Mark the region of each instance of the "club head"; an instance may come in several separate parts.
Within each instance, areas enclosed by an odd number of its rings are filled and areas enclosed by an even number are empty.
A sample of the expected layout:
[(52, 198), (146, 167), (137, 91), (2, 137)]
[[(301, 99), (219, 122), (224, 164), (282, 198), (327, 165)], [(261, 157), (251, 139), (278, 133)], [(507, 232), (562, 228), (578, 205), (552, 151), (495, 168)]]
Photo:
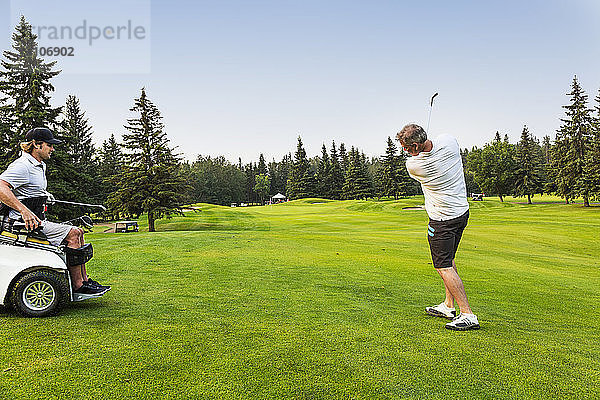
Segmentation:
[(93, 227), (93, 223), (92, 219), (88, 216), (87, 215), (85, 216), (80, 217), (80, 220), (84, 226), (88, 229), (92, 229)]

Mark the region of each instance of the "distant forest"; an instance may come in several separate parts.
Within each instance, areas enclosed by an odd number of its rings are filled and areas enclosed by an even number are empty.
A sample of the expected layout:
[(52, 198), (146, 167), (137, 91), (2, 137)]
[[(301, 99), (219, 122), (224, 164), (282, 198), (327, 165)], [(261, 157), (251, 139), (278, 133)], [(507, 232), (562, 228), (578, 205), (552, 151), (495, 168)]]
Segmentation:
[[(227, 205), (233, 203), (263, 204), (277, 193), (281, 193), (292, 199), (315, 197), (330, 199), (395, 199), (420, 193), (420, 187), (408, 176), (404, 166), (405, 156), (390, 136), (382, 146), (381, 156), (368, 157), (357, 147), (341, 143), (323, 144), (320, 153), (309, 158), (300, 136), (296, 148), (279, 160), (267, 161), (261, 153), (256, 162), (233, 163), (221, 156), (200, 156), (193, 162), (183, 161), (169, 142), (159, 109), (147, 96), (144, 87), (132, 99), (131, 118), (124, 122), (126, 130), (120, 142), (112, 135), (99, 146), (93, 145), (93, 131), (76, 95), (69, 96), (62, 107), (51, 107), (50, 102), (54, 88), (51, 82), (60, 72), (55, 61), (47, 61), (37, 54), (37, 36), (32, 33), (31, 25), (22, 17), (12, 36), (12, 48), (4, 51), (0, 69), (0, 166), (2, 170), (20, 155), (20, 144), (29, 128), (40, 126), (49, 127), (65, 143), (57, 147), (48, 166), (49, 191), (58, 199), (106, 204), (109, 209), (104, 218), (136, 217), (147, 212), (152, 231), (154, 220), (181, 212), (181, 205), (202, 202)], [(468, 192), (500, 196), (512, 195), (531, 199), (535, 194), (552, 193), (564, 198), (567, 203), (577, 198), (582, 198), (586, 207), (592, 200), (600, 198), (600, 91), (591, 108), (587, 96), (574, 76), (555, 140), (545, 135), (540, 142), (524, 125), (518, 143), (510, 143), (507, 134), (490, 133), (490, 141), (482, 146), (461, 150)], [(78, 211), (56, 206), (52, 211), (54, 218), (67, 218)]]

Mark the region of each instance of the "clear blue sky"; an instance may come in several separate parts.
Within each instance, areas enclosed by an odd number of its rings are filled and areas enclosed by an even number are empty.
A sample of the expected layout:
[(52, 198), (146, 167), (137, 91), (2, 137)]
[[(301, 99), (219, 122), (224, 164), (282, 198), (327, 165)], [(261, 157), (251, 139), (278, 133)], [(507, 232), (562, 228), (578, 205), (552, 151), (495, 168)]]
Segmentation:
[[(261, 151), (269, 161), (295, 149), (299, 133), (310, 157), (318, 154), (323, 143), (329, 148), (332, 140), (361, 148), (369, 157), (383, 154), (386, 140), (409, 121), (426, 125), (431, 94), (439, 92), (432, 114), (430, 134), (448, 133), (457, 137), (462, 147), (481, 145), (492, 138), (496, 130), (516, 141), (525, 123), (536, 137), (552, 136), (559, 126), (570, 85), (575, 73), (592, 100), (600, 87), (600, 4), (593, 0), (473, 1), (251, 1), (139, 1), (140, 9), (146, 4), (151, 11), (148, 25), (151, 56), (148, 73), (118, 74), (63, 73), (55, 79), (54, 103), (60, 105), (69, 93), (78, 96), (94, 129), (97, 143), (114, 133), (120, 136), (134, 98), (143, 86), (163, 114), (169, 139), (190, 159), (203, 155), (223, 155), (231, 160), (256, 161)], [(122, 10), (121, 18), (136, 20), (135, 7)], [(6, 50), (11, 30), (7, 27), (0, 43)], [(12, 9), (3, 3), (8, 26)], [(96, 10), (90, 8), (86, 18), (93, 20)], [(113, 62), (119, 63), (119, 55), (115, 51)]]

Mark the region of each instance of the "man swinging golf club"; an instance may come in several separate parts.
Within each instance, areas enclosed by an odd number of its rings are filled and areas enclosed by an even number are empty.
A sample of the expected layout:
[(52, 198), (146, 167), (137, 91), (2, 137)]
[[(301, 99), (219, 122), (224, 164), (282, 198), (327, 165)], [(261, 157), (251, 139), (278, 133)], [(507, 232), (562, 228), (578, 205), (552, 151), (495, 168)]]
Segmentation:
[[(429, 217), (428, 238), (433, 264), (443, 280), (446, 294), (445, 301), (438, 305), (426, 308), (427, 314), (453, 320), (445, 325), (447, 329), (464, 331), (480, 328), (477, 317), (470, 308), (462, 281), (458, 274), (454, 258), (463, 232), (469, 217), (469, 206), (467, 200), (462, 161), (457, 140), (449, 135), (442, 135), (434, 139), (428, 139), (423, 127), (413, 124), (408, 124), (396, 135), (403, 148), (410, 156), (406, 161), (406, 167), (410, 176), (421, 184), (425, 199), (425, 207)], [(454, 301), (458, 303), (460, 314), (456, 316)]]
[[(11, 208), (7, 215), (8, 219), (13, 221), (22, 218), (27, 228), (31, 231), (41, 226), (41, 231), (52, 245), (58, 246), (64, 243), (71, 248), (79, 248), (84, 245), (83, 230), (77, 227), (64, 224), (55, 223), (45, 220), (43, 215), (45, 199), (52, 196), (46, 191), (47, 183), (45, 174), (46, 168), (44, 161), (48, 160), (54, 150), (54, 146), (63, 142), (55, 138), (48, 128), (39, 127), (30, 130), (25, 137), (25, 142), (21, 143), (22, 153), (21, 157), (14, 161), (0, 176), (0, 201)], [(111, 287), (102, 285), (87, 276), (85, 264), (69, 267), (74, 292), (94, 296), (102, 295)]]

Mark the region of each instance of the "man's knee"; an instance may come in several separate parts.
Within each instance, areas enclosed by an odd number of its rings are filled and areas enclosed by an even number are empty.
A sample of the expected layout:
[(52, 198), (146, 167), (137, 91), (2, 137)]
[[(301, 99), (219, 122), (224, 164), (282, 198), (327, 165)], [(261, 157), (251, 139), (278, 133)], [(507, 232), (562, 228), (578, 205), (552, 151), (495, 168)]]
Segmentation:
[(73, 244), (78, 246), (77, 247), (83, 242), (83, 236), (84, 232), (83, 229), (77, 227), (73, 227), (69, 232), (67, 235), (66, 240), (69, 244)]
[(440, 275), (443, 278), (447, 276), (454, 275), (455, 271), (453, 267), (451, 265), (450, 267), (442, 268), (436, 268), (436, 270)]

